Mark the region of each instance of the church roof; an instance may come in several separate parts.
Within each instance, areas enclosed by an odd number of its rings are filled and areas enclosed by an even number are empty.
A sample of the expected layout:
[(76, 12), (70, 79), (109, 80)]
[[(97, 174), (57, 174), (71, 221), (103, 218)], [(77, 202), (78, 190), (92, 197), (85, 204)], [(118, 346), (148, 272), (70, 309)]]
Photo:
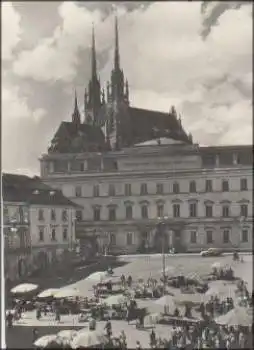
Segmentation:
[(73, 151), (74, 153), (80, 149), (80, 151), (84, 151), (101, 150), (105, 148), (105, 138), (103, 133), (100, 127), (88, 124), (79, 124), (78, 126), (74, 123), (65, 121), (61, 123), (58, 129), (53, 138), (51, 147), (49, 148), (49, 152), (53, 152), (68, 153)]
[(28, 205), (40, 205), (53, 206), (78, 207), (77, 205), (64, 196), (60, 190), (53, 189), (42, 182), (38, 176), (33, 178), (23, 175), (5, 173), (2, 175), (3, 193), (3, 202), (22, 202)]
[(132, 107), (129, 107), (130, 119), (132, 127), (132, 133), (135, 143), (144, 142), (155, 138), (162, 137), (170, 137), (174, 139), (184, 141), (189, 143), (188, 137), (180, 125), (175, 115), (168, 113), (150, 110)]

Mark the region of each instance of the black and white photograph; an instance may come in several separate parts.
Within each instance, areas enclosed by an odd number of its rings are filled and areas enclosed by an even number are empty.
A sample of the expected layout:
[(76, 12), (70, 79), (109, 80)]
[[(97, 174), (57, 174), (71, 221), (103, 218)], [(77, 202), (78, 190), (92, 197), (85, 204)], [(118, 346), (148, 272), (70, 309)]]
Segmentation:
[(251, 1), (114, 1), (2, 1), (1, 6), (1, 47), (2, 51), (1, 120), (2, 173), (1, 178), (1, 291), (2, 331), (1, 348), (18, 349), (169, 349), (253, 349), (253, 138), (252, 116), (253, 6)]

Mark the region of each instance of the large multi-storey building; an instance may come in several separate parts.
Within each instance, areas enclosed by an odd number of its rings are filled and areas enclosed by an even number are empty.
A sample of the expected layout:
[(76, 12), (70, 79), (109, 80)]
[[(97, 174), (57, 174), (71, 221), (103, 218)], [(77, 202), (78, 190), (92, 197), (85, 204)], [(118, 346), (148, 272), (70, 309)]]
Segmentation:
[(191, 135), (186, 133), (173, 106), (169, 113), (165, 113), (130, 107), (128, 83), (124, 81), (124, 74), (120, 66), (117, 21), (116, 22), (116, 37), (114, 66), (111, 76), (111, 82), (107, 84), (107, 94), (102, 90), (97, 76), (94, 33), (92, 43), (92, 74), (88, 90), (85, 94), (85, 119), (82, 123), (75, 95), (75, 107), (71, 122), (62, 122), (53, 139), (47, 154), (41, 155), (41, 175), (44, 183), (63, 191), (63, 194), (82, 207), (76, 211), (77, 228), (77, 237), (87, 246), (114, 252), (135, 252), (139, 250), (152, 249), (161, 250), (163, 236), (165, 239), (164, 246), (173, 246), (178, 250), (193, 251), (212, 246), (245, 249), (251, 249), (252, 239), (252, 146), (232, 146), (202, 147), (193, 143)]
[(67, 251), (75, 246), (74, 217), (74, 208), (78, 207), (68, 199), (64, 197), (62, 193), (45, 185), (37, 178), (30, 178), (22, 175), (7, 174), (3, 174), (3, 217), (5, 245), (5, 274), (6, 278), (12, 281), (21, 279), (35, 271), (41, 269), (45, 269), (56, 262), (63, 259), (68, 255)]

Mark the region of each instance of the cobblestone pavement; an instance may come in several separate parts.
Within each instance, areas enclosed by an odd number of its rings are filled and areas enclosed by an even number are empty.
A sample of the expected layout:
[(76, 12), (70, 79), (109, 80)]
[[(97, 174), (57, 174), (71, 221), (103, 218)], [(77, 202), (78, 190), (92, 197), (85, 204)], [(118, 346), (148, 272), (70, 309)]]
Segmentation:
[[(228, 255), (214, 258), (203, 258), (199, 256), (175, 256), (166, 256), (166, 266), (168, 274), (186, 274), (196, 272), (200, 274), (204, 274), (211, 271), (211, 266), (215, 261), (230, 265), (235, 272), (235, 275), (244, 279), (248, 284), (248, 289), (252, 291), (252, 255), (244, 255), (244, 262), (232, 262), (232, 256)], [(37, 321), (35, 315), (35, 311), (26, 313), (13, 329), (7, 330), (7, 343), (8, 347), (17, 348), (17, 347), (28, 348), (32, 346), (31, 339), (32, 327), (37, 327), (41, 336), (47, 334), (54, 334), (60, 329), (70, 329), (83, 327), (87, 325), (78, 323), (77, 316), (70, 315), (62, 316), (60, 323), (56, 322), (53, 315), (48, 317), (43, 316), (41, 320)], [(115, 275), (119, 276), (123, 274), (127, 275), (131, 274), (134, 280), (140, 278), (147, 279), (150, 275), (158, 279), (161, 275), (161, 271), (162, 263), (161, 256), (150, 256), (128, 257), (129, 264), (114, 269)], [(135, 347), (136, 341), (139, 340), (144, 348), (148, 346), (150, 329), (141, 330), (137, 330), (134, 324), (128, 325), (126, 321), (112, 321), (113, 334), (117, 336), (123, 329), (127, 337), (128, 347)], [(92, 283), (82, 280), (68, 286), (76, 287), (86, 295), (92, 294)], [(168, 338), (171, 328), (170, 326), (156, 325), (156, 333), (163, 338)], [(139, 301), (139, 305), (147, 307), (152, 312), (159, 312), (162, 310), (156, 308), (154, 301), (149, 300)], [(105, 322), (97, 322), (97, 329), (103, 330)], [(14, 338), (19, 340), (17, 343)]]

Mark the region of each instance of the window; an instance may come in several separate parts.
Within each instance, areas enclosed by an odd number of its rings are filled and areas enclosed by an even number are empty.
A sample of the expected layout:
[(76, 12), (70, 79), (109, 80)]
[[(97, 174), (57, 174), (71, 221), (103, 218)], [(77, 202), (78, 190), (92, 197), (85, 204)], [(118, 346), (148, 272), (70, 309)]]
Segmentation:
[(229, 230), (225, 229), (227, 230), (223, 230), (223, 243), (227, 244), (228, 242), (229, 244)]
[(176, 217), (174, 218), (179, 217), (180, 217), (180, 204), (174, 204), (173, 207), (173, 217)]
[(205, 191), (208, 192), (212, 192), (213, 191), (212, 184), (212, 180), (206, 180), (205, 185)]
[(44, 241), (44, 227), (39, 227), (39, 241)]
[(196, 191), (196, 182), (195, 181), (191, 181), (189, 185), (189, 192), (191, 193), (195, 193)]
[(94, 185), (93, 188), (93, 197), (99, 197), (99, 185)]
[(115, 196), (115, 188), (114, 184), (110, 184), (109, 187), (109, 193), (108, 191), (109, 195), (110, 196)]
[(38, 219), (39, 221), (43, 221), (44, 219), (44, 213), (43, 209), (39, 209), (38, 214)]
[(53, 228), (51, 230), (51, 239), (52, 241), (56, 241), (56, 230), (57, 229)]
[(192, 217), (196, 217), (197, 215), (197, 203), (190, 203), (189, 206), (189, 216)]
[(131, 184), (125, 184), (125, 196), (131, 196), (132, 193)]
[(248, 231), (249, 230), (246, 229), (242, 230), (242, 242), (245, 243), (243, 242), (248, 242)]
[(147, 219), (148, 217), (148, 209), (147, 205), (142, 205), (141, 208), (141, 216), (143, 219)]
[(157, 204), (157, 217), (163, 217), (164, 215), (164, 204), (160, 203), (161, 204)]
[(156, 185), (156, 193), (159, 194), (163, 194), (163, 184), (159, 183), (157, 184)]
[(100, 221), (100, 213), (101, 211), (99, 207), (95, 207), (93, 210), (94, 221)]
[(222, 180), (222, 191), (224, 192), (228, 192), (229, 190), (229, 182), (226, 180)]
[(80, 210), (76, 210), (76, 220), (78, 221), (82, 221), (82, 211)]
[(85, 170), (84, 163), (80, 163), (79, 166), (81, 172), (83, 172)]
[(243, 217), (248, 217), (248, 205), (246, 204), (242, 204), (240, 207), (240, 215)]
[(68, 219), (67, 210), (63, 210), (62, 213), (62, 221), (65, 221), (65, 223)]
[(127, 233), (127, 245), (132, 245), (133, 243), (133, 237), (132, 233)]
[(116, 219), (116, 209), (111, 207), (110, 209), (109, 207), (109, 221), (115, 221)]
[(240, 180), (240, 190), (243, 191), (247, 191), (248, 189), (247, 179), (245, 178), (244, 178)]
[(63, 228), (63, 239), (65, 242), (68, 238), (68, 229), (67, 228)]
[(173, 192), (174, 194), (178, 194), (180, 191), (179, 185), (176, 181), (174, 184), (173, 182)]
[(213, 243), (213, 231), (209, 230), (210, 231), (206, 231), (207, 244), (209, 244)]
[(109, 236), (110, 240), (110, 244), (112, 245), (116, 245), (116, 235), (114, 233), (110, 233), (110, 238)]
[(147, 193), (147, 184), (141, 184), (140, 193), (142, 195), (146, 195)]
[(56, 213), (54, 209), (51, 209), (51, 220), (54, 221), (56, 220)]
[(208, 217), (212, 217), (213, 215), (213, 205), (211, 204), (206, 204), (205, 207), (205, 216)]
[(197, 235), (196, 231), (191, 231), (191, 233), (190, 242), (195, 244), (196, 242), (197, 244)]
[(126, 208), (126, 219), (132, 219), (133, 214), (132, 207), (131, 205), (127, 205)]
[(75, 196), (77, 197), (81, 197), (82, 195), (82, 190), (81, 186), (76, 186), (75, 189)]
[(229, 206), (227, 205), (223, 205), (222, 208), (222, 217), (229, 217)]

